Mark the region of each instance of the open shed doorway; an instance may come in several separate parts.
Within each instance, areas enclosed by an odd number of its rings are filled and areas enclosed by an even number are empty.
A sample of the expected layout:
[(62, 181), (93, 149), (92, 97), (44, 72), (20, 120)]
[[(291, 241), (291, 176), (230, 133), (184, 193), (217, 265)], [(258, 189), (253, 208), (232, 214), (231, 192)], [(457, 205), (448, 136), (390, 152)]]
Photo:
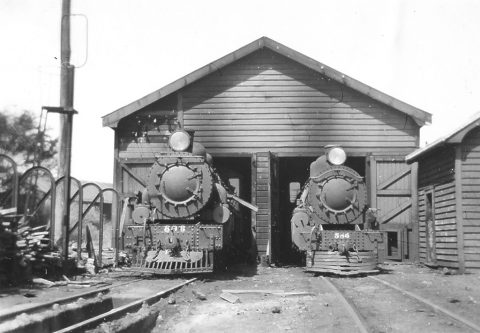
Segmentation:
[[(281, 264), (288, 264), (303, 265), (303, 255), (297, 251), (291, 241), (291, 227), (290, 222), (294, 208), (296, 207), (296, 200), (302, 193), (295, 189), (301, 190), (305, 184), (309, 177), (310, 169), (310, 164), (319, 157), (279, 157), (279, 231), (280, 245), (279, 252), (276, 257)], [(345, 165), (353, 169), (358, 172), (360, 176), (365, 177), (366, 169), (366, 162), (365, 157), (348, 157)]]
[[(252, 214), (249, 209), (237, 203), (236, 210), (232, 212), (234, 216), (233, 236), (232, 237), (231, 248), (229, 252), (229, 263), (254, 263), (256, 258), (256, 248), (252, 236), (251, 226)], [(251, 193), (251, 157), (213, 157), (213, 165), (220, 175), (222, 181), (228, 184), (234, 188), (235, 195), (248, 202), (252, 202)]]

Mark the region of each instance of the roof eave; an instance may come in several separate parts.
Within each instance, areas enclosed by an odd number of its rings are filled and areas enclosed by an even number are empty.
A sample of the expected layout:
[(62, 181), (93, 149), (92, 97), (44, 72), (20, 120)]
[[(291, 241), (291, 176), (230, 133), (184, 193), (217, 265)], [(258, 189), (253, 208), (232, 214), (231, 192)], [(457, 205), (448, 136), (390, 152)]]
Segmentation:
[(468, 133), (473, 129), (478, 126), (480, 126), (480, 118), (475, 119), (477, 120), (471, 121), (471, 119), (468, 123), (461, 126), (449, 134), (436, 140), (430, 144), (411, 153), (412, 154), (407, 155), (405, 159), (407, 163), (412, 163), (419, 159), (420, 157), (437, 148), (444, 145), (449, 144), (460, 144)]

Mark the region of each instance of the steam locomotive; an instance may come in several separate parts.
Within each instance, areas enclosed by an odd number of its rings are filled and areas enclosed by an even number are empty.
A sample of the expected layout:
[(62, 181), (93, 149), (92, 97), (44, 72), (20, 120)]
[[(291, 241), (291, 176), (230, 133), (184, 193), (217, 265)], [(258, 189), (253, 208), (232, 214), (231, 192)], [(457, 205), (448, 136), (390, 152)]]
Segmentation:
[(383, 233), (377, 230), (375, 210), (367, 207), (367, 199), (366, 186), (363, 178), (354, 170), (344, 165), (347, 158), (346, 152), (340, 146), (326, 146), (324, 155), (310, 164), (310, 175), (297, 202), (297, 206), (294, 210), (291, 221), (291, 228), (292, 242), (305, 255), (306, 271), (347, 275), (377, 272), (377, 265), (381, 258), (381, 251), (383, 240)]
[(193, 141), (193, 133), (178, 128), (168, 138), (168, 150), (160, 153), (151, 167), (146, 182), (146, 189), (133, 198), (131, 217), (131, 222), (123, 227), (124, 245), (132, 259), (132, 265), (138, 269), (149, 270), (159, 274), (176, 274), (212, 272), (226, 247), (231, 243), (234, 224), (233, 210), (240, 204), (256, 211), (257, 207), (237, 197), (229, 184), (224, 184), (212, 164), (212, 158), (201, 144)]

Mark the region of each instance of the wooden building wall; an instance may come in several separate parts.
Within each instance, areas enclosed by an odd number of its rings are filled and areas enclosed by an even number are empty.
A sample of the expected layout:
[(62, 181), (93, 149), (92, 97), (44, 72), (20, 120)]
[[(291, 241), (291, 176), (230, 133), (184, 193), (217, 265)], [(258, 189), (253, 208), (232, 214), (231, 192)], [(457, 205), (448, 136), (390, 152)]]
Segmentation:
[(432, 190), (433, 198), (436, 256), (437, 264), (442, 266), (456, 268), (458, 267), (457, 244), (456, 210), (455, 189), (455, 150), (451, 147), (438, 150), (419, 161), (419, 173), (418, 182), (419, 190), (418, 194), (419, 206), (419, 254), (421, 262), (426, 262), (427, 243), (426, 226), (426, 193)]
[(280, 156), (320, 156), (326, 144), (341, 144), (350, 155), (360, 156), (375, 155), (404, 156), (418, 147), (419, 127), (411, 117), (386, 105), (382, 104), (288, 58), (268, 49), (261, 49), (230, 64), (133, 114), (121, 119), (116, 130), (116, 187), (125, 193), (135, 193), (142, 189), (142, 185), (148, 177), (148, 167), (153, 163), (155, 154), (167, 147), (166, 134), (182, 117), (186, 128), (195, 130), (195, 140), (201, 142), (213, 156), (251, 156), (253, 161), (257, 161), (252, 172), (252, 182), (256, 181), (256, 187), (252, 184), (252, 200), (262, 207), (252, 221), (257, 229), (257, 245), (260, 254), (266, 250), (271, 234), (272, 215), (270, 207), (274, 204), (263, 188), (270, 185), (263, 177), (269, 161), (261, 160), (270, 153)]
[(462, 203), (464, 248), (465, 264), (466, 269), (471, 269), (480, 270), (480, 176), (480, 126), (468, 133), (464, 139), (462, 145), (462, 177), (461, 181), (462, 187)]

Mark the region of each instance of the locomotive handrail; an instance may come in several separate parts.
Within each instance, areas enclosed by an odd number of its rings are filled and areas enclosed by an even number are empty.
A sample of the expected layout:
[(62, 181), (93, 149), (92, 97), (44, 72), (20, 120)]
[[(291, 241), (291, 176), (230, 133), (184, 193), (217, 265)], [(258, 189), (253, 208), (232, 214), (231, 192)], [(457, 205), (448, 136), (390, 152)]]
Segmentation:
[(258, 212), (258, 206), (252, 204), (244, 200), (233, 194), (227, 194), (227, 197), (232, 199), (244, 206), (255, 212)]

